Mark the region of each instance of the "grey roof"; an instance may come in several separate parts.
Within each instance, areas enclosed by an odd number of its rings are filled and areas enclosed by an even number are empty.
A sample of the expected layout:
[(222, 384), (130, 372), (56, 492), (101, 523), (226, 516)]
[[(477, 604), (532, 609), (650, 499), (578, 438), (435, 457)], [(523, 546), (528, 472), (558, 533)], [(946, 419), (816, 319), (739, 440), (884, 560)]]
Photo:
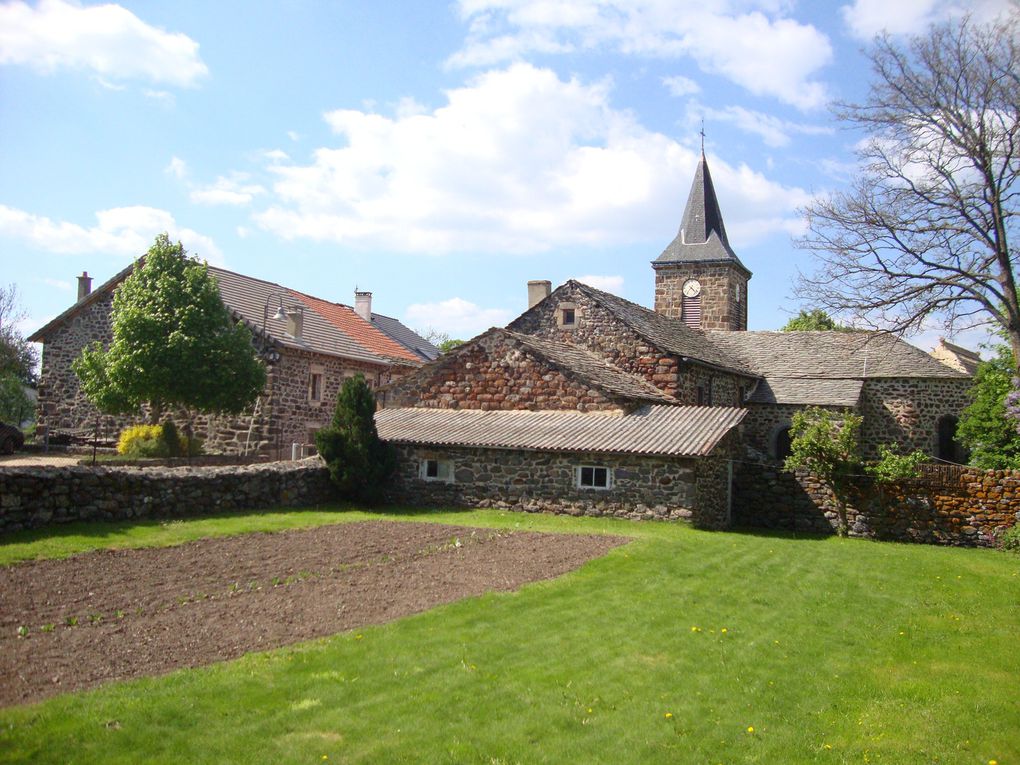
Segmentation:
[(431, 361), (438, 357), (441, 352), (438, 348), (396, 319), (376, 313), (371, 313), (372, 322), (378, 329), (403, 346), (417, 355), (424, 361)]
[(663, 351), (718, 367), (753, 376), (753, 372), (744, 361), (727, 350), (707, 341), (704, 332), (690, 328), (680, 320), (668, 317), (619, 297), (576, 281), (569, 281), (566, 285), (572, 285), (607, 309), (649, 342)]
[(736, 265), (750, 276), (750, 272), (741, 262), (729, 245), (721, 211), (705, 156), (702, 154), (693, 181), (679, 230), (675, 238), (653, 263), (658, 264), (726, 261)]
[(662, 403), (677, 403), (675, 399), (642, 378), (625, 372), (613, 366), (601, 358), (579, 347), (506, 330), (494, 329), (490, 331), (505, 335), (562, 370), (601, 390), (624, 398)]
[(748, 403), (765, 404), (788, 404), (822, 406), (854, 407), (858, 404), (864, 380), (844, 379), (793, 378), (770, 377), (761, 381), (748, 399)]
[(391, 442), (438, 446), (452, 446), (568, 452), (584, 452), (692, 457), (709, 455), (722, 438), (741, 422), (746, 414), (745, 409), (716, 407), (664, 406), (652, 405), (629, 414), (609, 413), (583, 413), (563, 411), (492, 411), (400, 408), (379, 410), (375, 418), (380, 437)]
[(963, 374), (937, 361), (923, 351), (892, 335), (874, 332), (808, 331), (781, 332), (709, 330), (704, 333), (712, 344), (742, 361), (745, 366), (766, 378), (788, 378), (855, 379), (891, 377), (946, 378), (966, 378)]

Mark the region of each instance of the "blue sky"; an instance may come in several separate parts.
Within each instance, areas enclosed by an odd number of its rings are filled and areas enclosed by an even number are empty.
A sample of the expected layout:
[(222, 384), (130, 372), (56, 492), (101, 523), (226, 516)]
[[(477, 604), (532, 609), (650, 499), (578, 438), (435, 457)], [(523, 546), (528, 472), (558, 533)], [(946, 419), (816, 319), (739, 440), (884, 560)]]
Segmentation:
[[(970, 7), (980, 16), (992, 16), (1010, 0), (852, 0), (845, 3), (784, 0), (466, 0), (448, 3), (184, 0), (99, 5), (52, 0), (0, 2), (0, 284), (16, 283), (28, 314), (26, 334), (71, 305), (77, 276), (85, 269), (101, 283), (142, 254), (162, 230), (211, 263), (350, 305), (356, 287), (373, 291), (375, 311), (464, 338), (510, 320), (525, 308), (526, 280), (579, 278), (644, 305), (653, 301), (652, 261), (675, 236), (700, 149), (699, 125), (704, 118), (707, 154), (733, 247), (754, 275), (749, 287), (750, 329), (778, 329), (799, 307), (790, 294), (797, 269), (812, 270), (811, 256), (791, 243), (803, 226), (796, 210), (814, 196), (842, 186), (853, 171), (855, 136), (834, 123), (827, 104), (865, 96), (869, 73), (861, 50), (876, 33), (911, 34)], [(913, 341), (928, 349), (942, 332), (935, 328)]]

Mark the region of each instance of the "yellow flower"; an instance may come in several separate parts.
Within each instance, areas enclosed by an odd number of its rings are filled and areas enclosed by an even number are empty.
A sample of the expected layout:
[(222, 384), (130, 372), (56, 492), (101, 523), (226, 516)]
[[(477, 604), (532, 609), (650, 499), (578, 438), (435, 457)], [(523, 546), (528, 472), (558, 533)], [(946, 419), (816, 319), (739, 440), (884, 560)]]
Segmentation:
[(990, 759), (988, 765), (997, 765), (997, 761), (993, 759), (991, 761)]
[(823, 744), (823, 748), (827, 750), (831, 750), (832, 748), (832, 746), (831, 745), (826, 743), (827, 744)]
[(747, 731), (747, 733), (752, 734), (756, 731), (755, 730), (753, 726), (748, 726)]
[(725, 627), (720, 630), (723, 634), (727, 633), (727, 627), (726, 629)]
[(663, 716), (667, 719), (671, 719), (673, 716), (671, 712), (668, 712)]

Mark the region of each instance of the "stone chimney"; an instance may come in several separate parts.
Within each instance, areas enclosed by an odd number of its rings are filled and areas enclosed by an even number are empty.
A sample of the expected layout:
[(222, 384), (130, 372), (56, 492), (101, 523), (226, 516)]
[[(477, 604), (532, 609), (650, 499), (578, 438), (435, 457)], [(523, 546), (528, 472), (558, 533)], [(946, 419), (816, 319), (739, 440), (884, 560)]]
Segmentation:
[(91, 293), (92, 289), (92, 283), (93, 279), (88, 275), (87, 271), (83, 271), (82, 275), (77, 277), (78, 286), (77, 289), (77, 301), (81, 301)]
[(532, 308), (551, 294), (551, 282), (548, 280), (532, 280), (528, 282), (528, 309)]
[(300, 308), (286, 310), (287, 322), (286, 332), (295, 339), (301, 339), (303, 328), (304, 311)]
[(357, 314), (366, 321), (371, 322), (372, 318), (372, 292), (368, 291), (360, 291), (356, 289), (355, 294), (355, 304), (354, 309)]

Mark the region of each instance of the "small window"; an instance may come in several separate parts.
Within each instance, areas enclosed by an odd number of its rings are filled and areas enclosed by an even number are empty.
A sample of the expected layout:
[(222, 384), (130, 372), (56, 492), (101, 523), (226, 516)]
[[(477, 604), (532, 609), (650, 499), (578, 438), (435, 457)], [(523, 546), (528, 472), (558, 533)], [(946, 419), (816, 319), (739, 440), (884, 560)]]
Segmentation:
[(310, 401), (315, 402), (322, 402), (323, 378), (323, 374), (315, 372), (310, 374), (309, 397)]
[(576, 303), (572, 302), (564, 302), (557, 305), (555, 316), (558, 327), (564, 329), (573, 329), (578, 325), (579, 315)]
[(564, 308), (562, 311), (562, 320), (561, 322), (563, 326), (571, 326), (575, 324), (575, 309), (571, 308)]
[(420, 476), (423, 480), (430, 481), (453, 482), (453, 472), (451, 462), (445, 460), (431, 459), (425, 459), (421, 461)]
[(612, 471), (609, 467), (591, 466), (579, 466), (577, 469), (577, 487), (585, 489), (590, 489), (607, 490), (612, 488)]

